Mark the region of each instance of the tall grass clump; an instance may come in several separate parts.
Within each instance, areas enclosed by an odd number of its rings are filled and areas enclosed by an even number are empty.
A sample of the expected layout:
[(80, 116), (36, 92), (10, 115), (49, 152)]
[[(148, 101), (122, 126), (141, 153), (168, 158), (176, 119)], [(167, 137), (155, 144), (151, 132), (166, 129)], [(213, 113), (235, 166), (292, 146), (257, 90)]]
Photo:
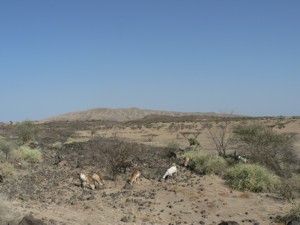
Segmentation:
[(198, 151), (190, 151), (185, 153), (183, 157), (188, 157), (192, 159), (193, 163), (191, 167), (195, 172), (203, 175), (205, 174), (209, 174), (222, 175), (223, 171), (228, 167), (227, 161), (224, 158), (217, 155), (210, 155), (206, 153)]
[(278, 186), (279, 182), (279, 177), (270, 171), (266, 168), (262, 166), (254, 164), (237, 164), (237, 165), (226, 170), (224, 177), (230, 187), (241, 191), (262, 192), (269, 192), (274, 190)]
[(37, 163), (42, 161), (42, 154), (40, 148), (36, 148), (32, 149), (30, 147), (26, 146), (22, 145), (24, 146), (21, 146), (17, 149), (13, 151), (14, 156), (17, 158), (17, 159), (26, 161), (32, 163)]

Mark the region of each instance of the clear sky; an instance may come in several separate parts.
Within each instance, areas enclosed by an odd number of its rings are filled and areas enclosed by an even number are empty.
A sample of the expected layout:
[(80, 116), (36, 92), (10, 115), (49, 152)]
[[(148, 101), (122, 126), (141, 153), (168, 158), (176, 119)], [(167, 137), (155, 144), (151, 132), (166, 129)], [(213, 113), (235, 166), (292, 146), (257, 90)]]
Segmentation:
[(96, 108), (121, 108), (136, 107), (144, 109), (189, 112), (226, 112), (254, 116), (300, 115), (300, 0), (272, 0), (144, 0), (105, 0), (28, 0), (24, 1), (10, 0), (0, 2), (0, 121), (38, 120), (64, 113)]

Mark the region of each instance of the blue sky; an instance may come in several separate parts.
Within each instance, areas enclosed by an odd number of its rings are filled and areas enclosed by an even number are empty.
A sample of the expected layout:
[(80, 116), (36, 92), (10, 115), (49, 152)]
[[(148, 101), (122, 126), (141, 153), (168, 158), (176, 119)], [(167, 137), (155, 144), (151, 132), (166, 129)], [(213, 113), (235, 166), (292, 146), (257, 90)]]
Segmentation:
[(128, 0), (111, 1), (89, 0), (53, 0), (49, 1), (33, 0), (19, 1), (0, 1), (0, 99), (1, 103), (0, 121), (38, 120), (64, 113), (95, 108), (120, 108), (135, 107), (158, 110), (194, 112), (232, 112), (245, 115), (256, 116), (300, 115), (300, 1), (255, 0), (251, 1), (237, 0), (191, 0), (187, 1), (169, 0), (134, 1)]

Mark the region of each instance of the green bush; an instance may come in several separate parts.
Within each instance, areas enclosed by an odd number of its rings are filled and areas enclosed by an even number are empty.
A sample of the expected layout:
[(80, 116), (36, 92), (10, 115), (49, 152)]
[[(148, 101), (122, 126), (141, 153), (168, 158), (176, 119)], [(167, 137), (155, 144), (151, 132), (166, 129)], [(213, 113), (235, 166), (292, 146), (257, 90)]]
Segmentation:
[(240, 125), (235, 127), (234, 130), (235, 138), (239, 143), (244, 144), (244, 150), (246, 154), (250, 157), (253, 162), (258, 163), (272, 170), (277, 174), (281, 176), (284, 176), (291, 171), (292, 166), (296, 164), (296, 151), (294, 147), (294, 143), (296, 139), (294, 134), (278, 133), (268, 127), (264, 126), (260, 124), (252, 124), (248, 125)]
[(184, 154), (183, 157), (188, 157), (192, 159), (193, 163), (191, 167), (194, 171), (200, 174), (212, 174), (221, 175), (228, 165), (226, 160), (224, 158), (217, 155), (210, 155), (206, 153), (198, 151), (189, 151)]
[(262, 166), (254, 164), (237, 164), (237, 165), (226, 170), (224, 178), (229, 186), (233, 188), (241, 191), (262, 192), (267, 192), (272, 191), (278, 186), (279, 182), (279, 178), (269, 170)]
[(41, 162), (42, 160), (42, 154), (40, 148), (36, 148), (32, 149), (29, 147), (25, 146), (21, 146), (16, 150), (13, 151), (14, 156), (18, 159), (33, 163)]

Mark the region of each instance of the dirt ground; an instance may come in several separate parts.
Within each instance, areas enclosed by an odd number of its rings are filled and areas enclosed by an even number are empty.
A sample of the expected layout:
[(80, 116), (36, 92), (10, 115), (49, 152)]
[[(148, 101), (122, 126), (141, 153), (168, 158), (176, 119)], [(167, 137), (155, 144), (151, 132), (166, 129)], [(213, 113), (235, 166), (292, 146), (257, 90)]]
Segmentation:
[[(187, 137), (197, 136), (203, 151), (213, 152), (215, 151), (206, 129), (202, 126), (208, 121), (137, 123), (117, 123), (107, 124), (93, 121), (85, 123), (81, 122), (71, 124), (58, 122), (40, 125), (40, 136), (39, 143), (43, 151), (43, 162), (35, 165), (16, 165), (16, 177), (0, 183), (0, 192), (6, 196), (6, 200), (9, 207), (7, 213), (12, 211), (19, 212), (19, 217), (29, 213), (49, 224), (83, 225), (120, 224), (218, 224), (222, 221), (235, 221), (240, 224), (251, 225), (258, 224), (262, 225), (275, 224), (274, 218), (279, 215), (285, 215), (291, 208), (293, 203), (284, 200), (275, 194), (241, 192), (230, 189), (220, 177), (213, 175), (201, 176), (178, 164), (178, 175), (165, 181), (159, 181), (162, 175), (175, 159), (167, 158), (162, 147), (173, 145), (183, 148), (188, 146)], [(129, 170), (118, 176), (116, 181), (109, 179), (105, 167), (106, 163), (101, 152), (101, 143), (79, 142), (83, 137), (90, 138), (100, 137), (104, 139), (114, 137), (121, 138), (133, 144), (138, 143), (142, 145), (134, 145), (140, 155), (140, 161), (144, 167), (141, 179), (131, 187), (127, 183), (131, 171)], [(105, 185), (96, 190), (84, 189), (80, 186), (78, 173), (82, 167), (87, 168), (99, 168), (105, 176)], [(279, 132), (294, 133), (299, 137), (300, 133), (300, 119), (265, 119), (259, 121), (268, 124), (275, 125), (274, 129)], [(66, 144), (60, 152), (65, 162), (57, 165), (55, 161), (58, 151), (52, 145), (57, 142), (64, 142), (71, 136), (79, 141)], [(8, 126), (2, 125), (0, 136), (15, 136)], [(298, 140), (295, 147), (300, 153), (300, 141)], [(15, 221), (20, 218), (7, 218)], [(2, 218), (2, 224), (8, 224)], [(236, 120), (232, 125), (241, 122)]]

